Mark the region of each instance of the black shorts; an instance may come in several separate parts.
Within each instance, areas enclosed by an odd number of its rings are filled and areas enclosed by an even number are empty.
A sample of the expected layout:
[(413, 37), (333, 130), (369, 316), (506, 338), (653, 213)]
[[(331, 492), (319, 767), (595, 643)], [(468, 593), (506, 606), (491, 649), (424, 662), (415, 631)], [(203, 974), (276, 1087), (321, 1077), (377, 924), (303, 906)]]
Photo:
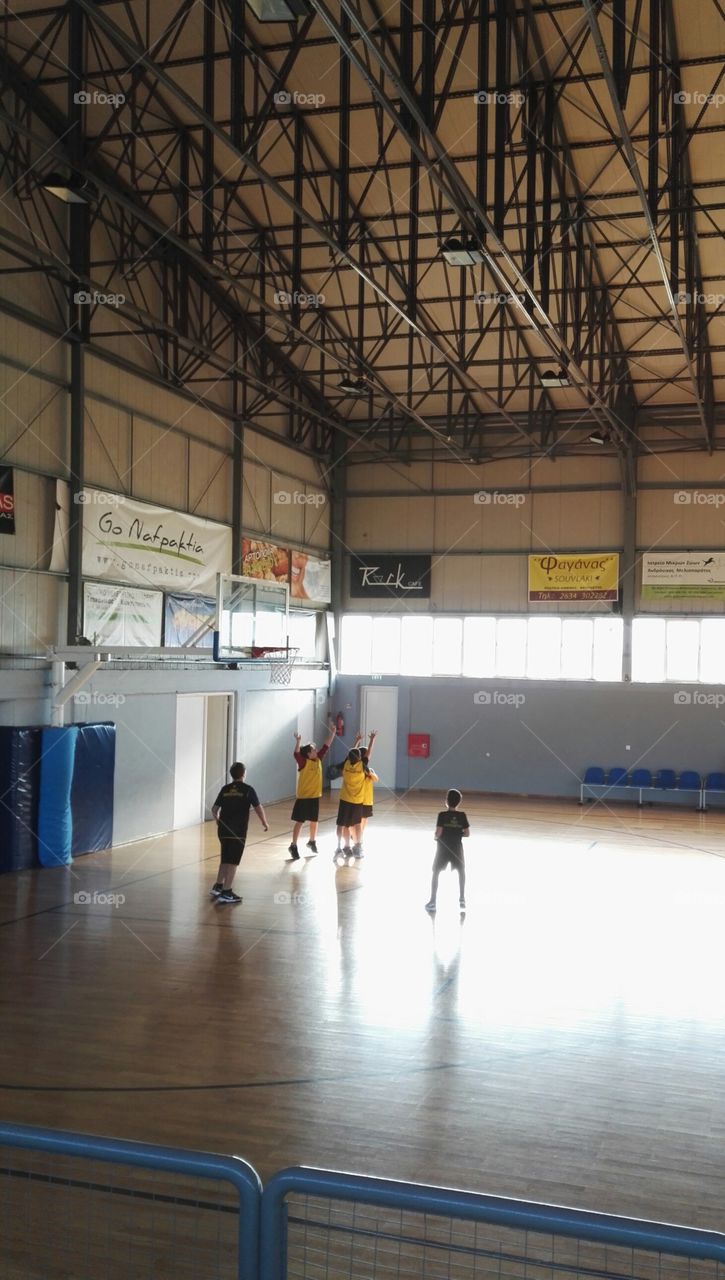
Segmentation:
[(291, 817), (294, 822), (317, 822), (319, 818), (319, 797), (317, 798), (297, 798), (293, 807)]
[(359, 824), (363, 815), (363, 805), (340, 800), (337, 817), (337, 826), (344, 827), (353, 827)]
[(465, 860), (463, 850), (456, 851), (439, 842), (437, 842), (437, 849), (435, 857), (433, 870), (440, 872), (450, 865), (454, 869), (465, 868)]
[(362, 805), (362, 818), (369, 818), (373, 816), (373, 805)]
[(226, 835), (220, 836), (221, 854), (221, 862), (230, 865), (239, 865), (245, 848), (246, 836), (233, 836)]

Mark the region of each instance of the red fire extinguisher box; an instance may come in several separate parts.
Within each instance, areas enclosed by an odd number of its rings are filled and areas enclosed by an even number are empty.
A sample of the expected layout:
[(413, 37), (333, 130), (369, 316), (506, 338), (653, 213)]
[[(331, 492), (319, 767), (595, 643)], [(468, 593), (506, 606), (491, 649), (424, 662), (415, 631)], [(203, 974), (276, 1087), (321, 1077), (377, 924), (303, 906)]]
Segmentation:
[(430, 734), (408, 734), (408, 756), (418, 758), (429, 758), (430, 754)]

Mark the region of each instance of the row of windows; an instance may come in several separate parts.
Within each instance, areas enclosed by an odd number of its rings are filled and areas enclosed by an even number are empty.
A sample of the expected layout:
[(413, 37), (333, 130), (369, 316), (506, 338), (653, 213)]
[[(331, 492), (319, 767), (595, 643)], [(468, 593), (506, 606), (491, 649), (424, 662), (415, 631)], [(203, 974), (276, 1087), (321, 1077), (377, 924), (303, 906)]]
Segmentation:
[[(447, 676), (618, 681), (622, 678), (623, 625), (621, 618), (498, 617), (433, 617), (425, 615), (375, 616), (348, 614), (341, 621), (341, 671), (346, 674), (369, 675)], [(725, 684), (725, 619), (660, 619), (647, 617), (634, 620), (632, 642), (633, 648), (632, 679), (638, 682), (695, 681)]]

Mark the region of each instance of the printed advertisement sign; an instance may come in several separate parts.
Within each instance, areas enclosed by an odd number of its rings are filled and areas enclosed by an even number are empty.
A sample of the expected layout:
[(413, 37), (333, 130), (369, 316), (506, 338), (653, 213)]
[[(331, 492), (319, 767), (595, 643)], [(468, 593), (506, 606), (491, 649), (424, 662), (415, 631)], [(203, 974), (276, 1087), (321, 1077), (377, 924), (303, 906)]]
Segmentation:
[(725, 553), (716, 551), (702, 551), (681, 553), (647, 553), (642, 558), (642, 599), (725, 599)]
[(291, 599), (296, 600), (307, 600), (319, 603), (331, 603), (331, 562), (319, 559), (303, 552), (291, 550)]
[(290, 564), (290, 553), (288, 549), (266, 541), (246, 538), (242, 538), (242, 576), (278, 582), (289, 582)]
[(2, 467), (0, 471), (0, 534), (15, 534), (15, 514), (14, 491), (14, 481), (12, 468)]
[[(179, 648), (193, 645), (194, 648), (213, 648), (214, 621), (216, 614), (216, 601), (197, 597), (167, 594), (165, 598), (164, 627), (164, 646)], [(197, 634), (205, 624), (210, 624), (202, 635)]]
[(231, 571), (231, 530), (226, 526), (175, 511), (164, 509), (123, 496), (86, 489), (79, 496), (83, 501), (83, 557), (82, 568), (84, 577), (149, 585), (208, 595), (215, 594), (217, 573)]
[(94, 644), (113, 646), (158, 648), (161, 643), (161, 630), (163, 603), (163, 594), (158, 591), (141, 590), (101, 583), (84, 583), (84, 637)]
[(605, 601), (618, 599), (619, 554), (574, 554), (528, 556), (529, 601), (576, 600)]
[(355, 599), (370, 598), (411, 598), (426, 599), (430, 597), (431, 556), (413, 555), (380, 555), (373, 553), (366, 556), (358, 554), (350, 558), (350, 596)]

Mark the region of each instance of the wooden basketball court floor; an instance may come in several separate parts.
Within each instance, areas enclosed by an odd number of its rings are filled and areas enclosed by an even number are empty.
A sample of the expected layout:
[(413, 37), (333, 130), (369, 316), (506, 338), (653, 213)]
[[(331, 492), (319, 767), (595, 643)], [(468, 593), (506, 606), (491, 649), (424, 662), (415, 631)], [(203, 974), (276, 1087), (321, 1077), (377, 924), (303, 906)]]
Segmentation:
[[(6, 1120), (242, 1154), (265, 1176), (291, 1162), (312, 1164), (675, 1221), (722, 1230), (725, 1226), (725, 812), (610, 806), (580, 808), (572, 802), (465, 796), (469, 818), (467, 914), (459, 915), (455, 878), (442, 876), (437, 917), (426, 915), (437, 794), (420, 792), (378, 801), (360, 866), (333, 867), (333, 800), (324, 800), (317, 858), (288, 861), (290, 803), (269, 806), (269, 835), (252, 818), (249, 844), (235, 886), (245, 897), (241, 907), (216, 907), (207, 896), (218, 858), (213, 823), (78, 859), (72, 869), (22, 873), (0, 879), (0, 951), (2, 1007), (0, 1115)], [(123, 895), (117, 906), (92, 895)]]

